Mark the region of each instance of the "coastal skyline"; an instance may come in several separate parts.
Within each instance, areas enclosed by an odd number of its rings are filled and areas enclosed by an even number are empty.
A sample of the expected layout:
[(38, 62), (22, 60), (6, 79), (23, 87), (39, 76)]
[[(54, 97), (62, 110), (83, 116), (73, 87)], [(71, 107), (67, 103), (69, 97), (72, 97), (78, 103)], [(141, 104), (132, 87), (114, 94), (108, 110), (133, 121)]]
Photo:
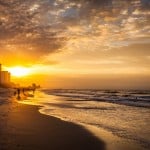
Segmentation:
[[(57, 88), (77, 88), (126, 89), (150, 89), (150, 42), (149, 31), (150, 1), (148, 0), (129, 0), (125, 1), (121, 0), (81, 0), (77, 1), (73, 0), (26, 0), (28, 1), (16, 0), (7, 1), (0, 0), (0, 61), (5, 67), (13, 75), (12, 79), (16, 82), (21, 82), (24, 84), (32, 83), (33, 80), (46, 87)], [(25, 74), (19, 77), (15, 73), (19, 72), (19, 66), (22, 73), (24, 71)]]

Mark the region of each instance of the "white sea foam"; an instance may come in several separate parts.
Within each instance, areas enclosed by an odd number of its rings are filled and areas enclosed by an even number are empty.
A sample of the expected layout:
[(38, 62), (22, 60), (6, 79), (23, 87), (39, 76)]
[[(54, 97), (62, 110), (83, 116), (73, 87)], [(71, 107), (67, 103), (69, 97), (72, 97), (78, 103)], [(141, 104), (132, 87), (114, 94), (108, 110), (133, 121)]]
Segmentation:
[(77, 90), (71, 89), (73, 90), (44, 90), (47, 94), (51, 94), (53, 95), (69, 97), (76, 98), (81, 98), (86, 100), (99, 101), (106, 101), (108, 102), (122, 104), (136, 106), (142, 107), (146, 107), (150, 108), (150, 91), (125, 91), (117, 90), (119, 91), (103, 90)]

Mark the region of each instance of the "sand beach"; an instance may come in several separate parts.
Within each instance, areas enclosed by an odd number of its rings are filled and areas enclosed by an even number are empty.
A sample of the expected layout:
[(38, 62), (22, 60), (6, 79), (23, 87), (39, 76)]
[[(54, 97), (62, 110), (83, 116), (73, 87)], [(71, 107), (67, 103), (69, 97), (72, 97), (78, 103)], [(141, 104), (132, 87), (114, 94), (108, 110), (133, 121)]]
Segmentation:
[(1, 104), (0, 107), (0, 150), (41, 150), (45, 149), (50, 150), (84, 150), (82, 149), (91, 150), (105, 150), (105, 143), (97, 138), (93, 135), (87, 130), (77, 125), (63, 121), (59, 119), (41, 114), (38, 111), (38, 107), (36, 106), (31, 106), (18, 103), (17, 100), (13, 99), (8, 99), (6, 104)]

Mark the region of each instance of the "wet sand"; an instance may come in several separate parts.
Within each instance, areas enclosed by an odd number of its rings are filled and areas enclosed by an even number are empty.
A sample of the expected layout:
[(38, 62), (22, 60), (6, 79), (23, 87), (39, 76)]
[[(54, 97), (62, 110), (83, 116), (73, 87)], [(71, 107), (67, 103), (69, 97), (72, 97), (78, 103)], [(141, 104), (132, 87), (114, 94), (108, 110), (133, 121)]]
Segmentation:
[(21, 104), (18, 103), (13, 101), (12, 103), (0, 105), (0, 150), (56, 150), (105, 150), (105, 143), (101, 140), (97, 138), (87, 130), (80, 126), (76, 125), (75, 124), (63, 121), (54, 117), (44, 115), (39, 113), (38, 111), (38, 107)]

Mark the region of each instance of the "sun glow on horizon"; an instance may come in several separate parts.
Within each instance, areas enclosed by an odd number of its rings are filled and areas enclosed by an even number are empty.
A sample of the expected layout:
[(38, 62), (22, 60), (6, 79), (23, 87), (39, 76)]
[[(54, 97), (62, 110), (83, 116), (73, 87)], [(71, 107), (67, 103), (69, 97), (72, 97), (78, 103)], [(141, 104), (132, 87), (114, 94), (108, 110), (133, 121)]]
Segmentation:
[(11, 74), (13, 76), (17, 77), (21, 77), (26, 76), (30, 74), (30, 69), (25, 67), (17, 66), (15, 67), (9, 68), (8, 70)]

